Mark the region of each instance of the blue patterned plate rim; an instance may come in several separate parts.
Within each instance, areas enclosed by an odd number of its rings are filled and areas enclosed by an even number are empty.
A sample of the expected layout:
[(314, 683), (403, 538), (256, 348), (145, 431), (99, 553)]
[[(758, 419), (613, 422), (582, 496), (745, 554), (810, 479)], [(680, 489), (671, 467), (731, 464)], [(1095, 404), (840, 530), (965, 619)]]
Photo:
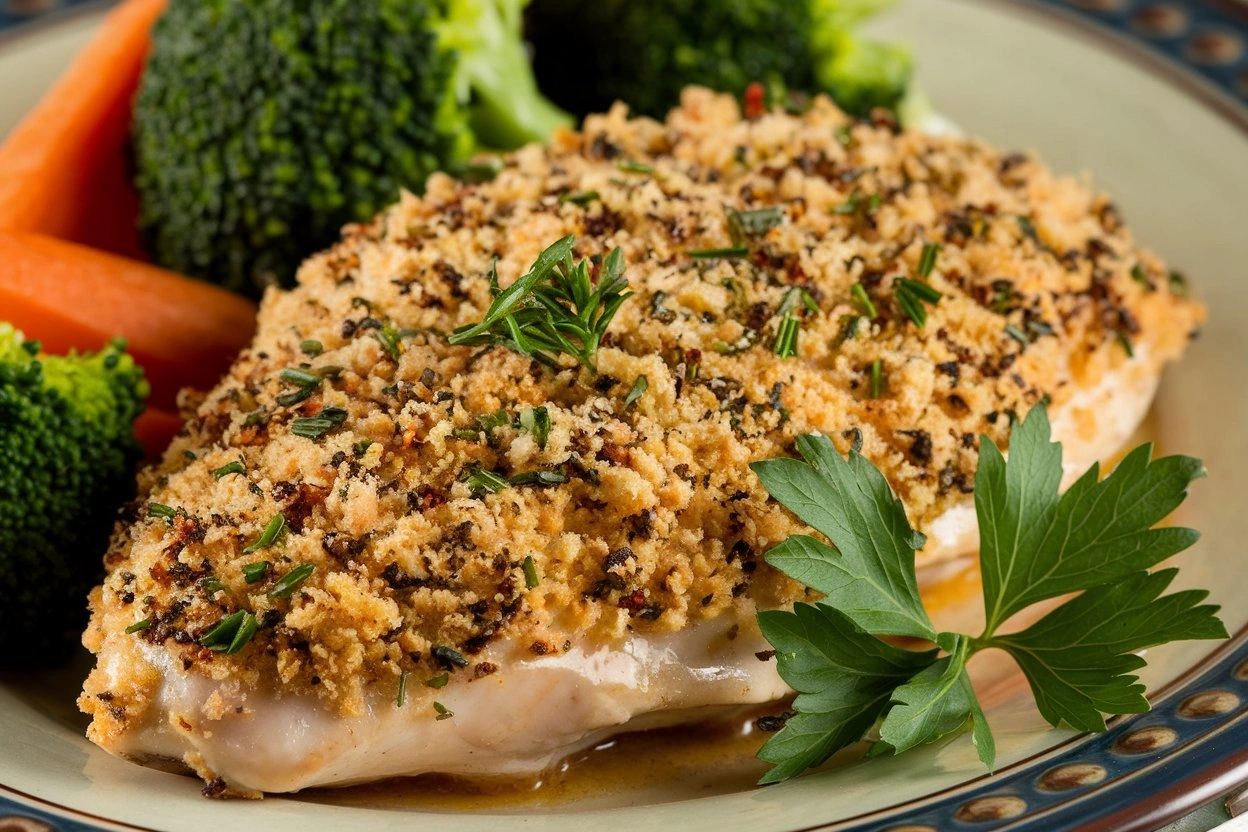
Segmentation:
[[(1149, 713), (1112, 719), (1105, 734), (1077, 736), (995, 772), (920, 798), (852, 818), (805, 828), (798, 832), (932, 832), (947, 829), (1022, 832), (1130, 832), (1155, 829), (1248, 782), (1248, 631), (1248, 626), (1183, 674), (1149, 695), (1154, 707)], [(1012, 5), (1084, 37), (1091, 37), (1166, 78), (1248, 133), (1248, 0), (1009, 0)], [(0, 813), (0, 823), (19, 819), (34, 822), (26, 828), (86, 832), (103, 829), (151, 830), (50, 802), (0, 784)], [(106, 8), (116, 0), (64, 0), (41, 12), (18, 14), (0, 5), (0, 42), (73, 14)]]

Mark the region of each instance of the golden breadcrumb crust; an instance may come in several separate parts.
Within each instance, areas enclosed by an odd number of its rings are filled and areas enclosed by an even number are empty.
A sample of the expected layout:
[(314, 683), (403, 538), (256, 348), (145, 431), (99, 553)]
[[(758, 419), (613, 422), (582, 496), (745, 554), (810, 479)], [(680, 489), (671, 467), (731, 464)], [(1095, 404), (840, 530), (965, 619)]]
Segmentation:
[[(287, 690), (314, 688), (344, 712), (361, 712), (367, 690), (394, 691), (404, 670), (420, 681), (451, 668), (451, 684), (496, 670), (481, 651), (501, 639), (534, 656), (556, 652), (580, 637), (610, 640), (632, 630), (665, 632), (724, 615), (749, 622), (755, 609), (792, 601), (799, 588), (764, 564), (762, 553), (801, 526), (763, 490), (747, 463), (792, 452), (798, 433), (823, 430), (844, 450), (857, 427), (867, 456), (887, 474), (919, 527), (968, 497), (980, 432), (1003, 442), (1010, 419), (1047, 395), (1056, 406), (1132, 360), (1154, 371), (1179, 354), (1204, 315), (1155, 255), (1137, 247), (1109, 201), (1076, 179), (1055, 177), (1031, 157), (1004, 154), (977, 140), (902, 132), (886, 120), (854, 123), (823, 98), (802, 116), (775, 112), (744, 121), (733, 99), (691, 88), (666, 123), (628, 118), (622, 105), (553, 141), (511, 154), (493, 181), (469, 185), (438, 174), (370, 224), (346, 227), (341, 244), (306, 261), (293, 292), (269, 291), (254, 342), (216, 389), (189, 407), (189, 423), (159, 465), (142, 474), (142, 493), (115, 537), (85, 643), (93, 649), (135, 621), (151, 625), (128, 638), (166, 646), (189, 671)], [(623, 305), (599, 353), (597, 376), (568, 363), (557, 372), (510, 350), (450, 347), (443, 334), (480, 318), (491, 300), (488, 273), (495, 258), (503, 286), (524, 273), (543, 247), (574, 233), (578, 258), (622, 248), (634, 297)], [(128, 706), (142, 709), (146, 679), (112, 687), (98, 670), (81, 700), (100, 734), (125, 730)], [(784, 222), (751, 240), (745, 258), (694, 258), (689, 252), (735, 245), (728, 213), (780, 205)], [(237, 609), (255, 613), (259, 631), (240, 653), (228, 657), (197, 645), (206, 629)], [(780, 307), (793, 287), (805, 289), (818, 311), (802, 311), (797, 358), (773, 354)], [(943, 294), (920, 329), (898, 310), (893, 281), (900, 276), (922, 279)], [(545, 470), (568, 481), (475, 494), (464, 479), (479, 468), (507, 477)], [(340, 407), (343, 420), (318, 439), (295, 434), (292, 422)], [(311, 397), (283, 406), (300, 387), (280, 377), (290, 367), (323, 374)], [(545, 446), (516, 420), (535, 407), (546, 407), (551, 425)], [(287, 599), (271, 595), (276, 580), (304, 564), (314, 571)], [(270, 547), (246, 552), (278, 512), (287, 531)], [(918, 274), (927, 243), (941, 246), (931, 275)], [(630, 407), (624, 399), (643, 374), (649, 387)], [(876, 315), (850, 296), (854, 283), (864, 287)], [(263, 561), (272, 565), (247, 584), (243, 567)], [(881, 387), (872, 391), (871, 366), (879, 361)], [(213, 474), (237, 461), (244, 473)], [(397, 333), (397, 361), (384, 342)]]

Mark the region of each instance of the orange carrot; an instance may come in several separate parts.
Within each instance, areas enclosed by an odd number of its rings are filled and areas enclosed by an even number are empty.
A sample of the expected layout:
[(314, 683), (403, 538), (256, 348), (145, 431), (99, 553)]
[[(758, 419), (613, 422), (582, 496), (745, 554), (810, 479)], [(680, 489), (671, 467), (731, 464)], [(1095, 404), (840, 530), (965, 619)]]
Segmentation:
[(0, 229), (33, 231), (134, 257), (144, 257), (136, 225), (138, 200), (130, 181), (128, 154), (131, 106), (148, 50), (150, 28), (165, 6), (165, 0), (125, 0), (107, 17), (91, 42), (85, 47), (41, 102), (0, 146)]
[(149, 461), (157, 461), (183, 423), (178, 414), (148, 407), (135, 422), (135, 434), (144, 447)]
[(210, 388), (228, 368), (237, 352), (248, 344), (254, 329), (256, 307), (249, 301), (220, 288), (143, 263), (41, 235), (0, 231), (0, 317), (25, 332), (28, 338), (40, 340), (49, 353), (64, 353), (70, 349), (97, 350), (112, 337), (124, 337), (136, 361), (144, 368), (152, 386), (151, 407), (176, 412), (176, 393), (181, 387)]

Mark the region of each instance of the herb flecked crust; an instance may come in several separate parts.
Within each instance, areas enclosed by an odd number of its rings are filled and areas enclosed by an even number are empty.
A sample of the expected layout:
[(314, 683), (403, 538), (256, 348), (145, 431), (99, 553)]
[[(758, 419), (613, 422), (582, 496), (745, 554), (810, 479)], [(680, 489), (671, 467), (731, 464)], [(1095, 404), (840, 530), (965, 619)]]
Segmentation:
[[(754, 628), (754, 613), (804, 597), (799, 586), (762, 562), (762, 552), (804, 527), (768, 496), (747, 464), (792, 453), (796, 435), (821, 430), (844, 452), (859, 427), (865, 453), (890, 479), (918, 528), (969, 496), (980, 432), (1004, 443), (1010, 420), (1047, 395), (1054, 409), (1116, 370), (1155, 374), (1182, 351), (1204, 313), (1154, 255), (1136, 246), (1108, 199), (1024, 156), (1003, 154), (978, 141), (900, 131), (891, 122), (852, 122), (824, 99), (802, 116), (774, 113), (743, 121), (734, 99), (691, 88), (666, 123), (628, 117), (623, 107), (508, 157), (493, 181), (467, 185), (440, 174), (368, 225), (347, 226), (341, 243), (304, 263), (296, 290), (266, 295), (254, 343), (215, 391), (186, 403), (189, 423), (159, 465), (142, 473), (139, 496), (115, 535), (84, 643), (98, 652), (107, 637), (163, 645), (188, 670), (252, 686), (316, 692), (342, 713), (362, 713), (372, 692), (393, 698), (409, 674), (415, 682), (449, 672), (452, 685), (498, 670), (487, 648), (501, 639), (529, 657), (558, 653), (578, 637), (609, 641), (630, 631), (670, 632), (713, 617)], [(480, 320), (492, 299), (489, 276), (494, 258), (502, 288), (522, 275), (545, 247), (571, 233), (577, 260), (621, 249), (631, 290), (596, 354), (596, 374), (567, 357), (558, 371), (508, 349), (447, 345), (447, 333)], [(109, 687), (98, 669), (80, 701), (95, 717), (93, 736), (121, 731), (152, 690), (140, 672)], [(938, 291), (921, 329), (894, 296), (897, 277), (920, 281)]]

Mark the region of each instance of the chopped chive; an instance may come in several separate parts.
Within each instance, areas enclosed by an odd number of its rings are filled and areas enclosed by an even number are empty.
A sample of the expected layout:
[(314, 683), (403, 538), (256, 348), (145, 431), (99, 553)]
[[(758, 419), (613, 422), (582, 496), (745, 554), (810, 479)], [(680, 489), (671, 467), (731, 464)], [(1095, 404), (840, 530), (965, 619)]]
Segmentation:
[(508, 481), (498, 474), (483, 468), (476, 468), (469, 473), (465, 480), (473, 496), (480, 498), (488, 494), (498, 493), (509, 486)]
[(1038, 233), (1031, 219), (1024, 215), (1017, 215), (1015, 218), (1021, 232), (1028, 238), (1035, 242), (1039, 243), (1039, 238)]
[(488, 433), (496, 428), (505, 426), (511, 423), (511, 418), (503, 408), (493, 413), (489, 414), (477, 415), (476, 420), (481, 430)]
[(928, 312), (922, 304), (926, 303), (934, 306), (944, 295), (928, 284), (915, 280), (904, 278), (898, 278), (895, 284), (895, 294), (896, 300), (903, 312), (917, 327), (921, 328), (925, 325)]
[(941, 249), (941, 245), (934, 243), (928, 243), (923, 246), (921, 253), (917, 270), (918, 275), (925, 278), (929, 276), (935, 267), (938, 255)]
[(882, 197), (878, 194), (871, 194), (868, 199), (867, 206), (867, 213), (872, 214), (876, 212), (881, 207), (882, 201)]
[(240, 459), (232, 462), (213, 470), (212, 474), (215, 480), (219, 480), (228, 475), (233, 474), (245, 474), (246, 470), (244, 465)]
[(1171, 271), (1168, 276), (1168, 287), (1170, 292), (1177, 296), (1183, 297), (1187, 296), (1189, 290), (1187, 278), (1180, 271)]
[(454, 717), (454, 713), (439, 702), (435, 701), (433, 704), (434, 709), (437, 713), (436, 719), (440, 721)]
[(200, 590), (204, 592), (209, 599), (217, 592), (224, 590), (227, 588), (223, 582), (216, 578), (203, 578), (198, 583)]
[(468, 660), (458, 651), (446, 646), (436, 646), (431, 650), (434, 657), (446, 670), (450, 671), (468, 666)]
[(653, 174), (654, 170), (652, 166), (631, 160), (623, 159), (616, 162), (616, 168), (624, 172), (640, 174)]
[(883, 388), (884, 381), (882, 360), (877, 359), (870, 365), (870, 398), (875, 399), (880, 398)]
[(353, 444), (353, 453), (357, 458), (362, 456), (367, 452), (369, 448), (375, 444), (372, 440), (365, 439)]
[(1027, 321), (1027, 330), (1037, 337), (1048, 335), (1056, 335), (1055, 331), (1052, 326), (1042, 321), (1034, 320)]
[(258, 539), (243, 550), (244, 554), (250, 554), (273, 545), (285, 528), (285, 519), (283, 514), (279, 512), (272, 517)]
[(727, 247), (687, 251), (688, 256), (695, 259), (735, 259), (749, 256), (750, 251), (747, 246), (735, 246), (733, 247)]
[(255, 427), (263, 425), (268, 421), (268, 412), (262, 408), (248, 414), (244, 422), (244, 427)]
[(1005, 334), (1025, 346), (1031, 342), (1028, 335), (1013, 324), (1008, 324), (1004, 329)]
[(505, 166), (502, 160), (495, 157), (491, 157), (469, 164), (460, 171), (459, 179), (468, 184), (481, 184), (494, 180)]
[(282, 381), (303, 386), (313, 386), (317, 385), (321, 382), (322, 377), (304, 368), (284, 368), (278, 376)]
[(876, 307), (866, 291), (865, 287), (860, 283), (854, 283), (850, 291), (851, 297), (859, 309), (862, 314), (869, 318), (875, 318), (878, 314)]
[(550, 485), (566, 483), (568, 479), (567, 475), (561, 471), (537, 470), (518, 474), (505, 481), (511, 485), (526, 485), (530, 484), (543, 485)]
[(297, 418), (291, 422), (291, 432), (296, 435), (307, 438), (314, 439), (320, 438), (344, 422), (348, 416), (347, 411), (333, 406), (322, 410), (317, 416)]
[(450, 678), (449, 673), (442, 673), (442, 674), (432, 677), (424, 681), (424, 685), (430, 688), (439, 689), (445, 687), (448, 683)]
[(775, 355), (782, 358), (793, 357), (797, 355), (798, 340), (800, 329), (800, 321), (796, 316), (787, 313), (782, 317), (778, 326), (773, 351)]
[(149, 503), (148, 510), (150, 515), (171, 519), (176, 516), (177, 510), (170, 506), (158, 503)]
[(128, 626), (124, 631), (125, 634), (132, 634), (144, 631), (150, 628), (153, 624), (151, 617), (147, 617)]
[(640, 374), (636, 379), (630, 391), (627, 395), (624, 401), (623, 408), (626, 411), (642, 397), (648, 389), (648, 379), (644, 374)]
[(536, 588), (539, 584), (539, 578), (534, 561), (532, 556), (526, 556), (522, 564), (522, 568), (525, 578), (526, 588), (531, 589)]
[(451, 435), (455, 438), (467, 441), (479, 441), (481, 433), (480, 428), (456, 428), (451, 431)]
[(381, 328), (374, 333), (376, 338), (394, 362), (398, 362), (401, 354), (400, 333), (390, 321), (386, 321)]
[(403, 708), (405, 701), (405, 694), (407, 681), (409, 672), (405, 670), (400, 672), (396, 700), (396, 707)]
[(197, 458), (196, 454), (188, 449), (183, 451), (184, 458), (188, 460), (196, 460)]
[(783, 223), (784, 217), (784, 210), (777, 205), (763, 208), (740, 211), (733, 209), (728, 209), (727, 213), (729, 220), (730, 229), (742, 237), (760, 236)]
[(317, 357), (323, 353), (324, 348), (321, 341), (314, 339), (306, 339), (301, 342), (300, 347), (301, 352), (310, 357)]
[(861, 323), (865, 318), (854, 315), (844, 315), (841, 317), (842, 329), (840, 336), (841, 342), (857, 338)]
[(216, 652), (232, 655), (241, 651), (251, 640), (257, 629), (257, 621), (254, 615), (250, 612), (240, 610), (219, 620), (214, 626), (199, 638), (200, 645)]
[(1123, 348), (1128, 358), (1134, 358), (1134, 351), (1133, 346), (1128, 336), (1123, 331), (1116, 331), (1116, 338)]
[(1137, 262), (1132, 267), (1130, 271), (1130, 275), (1135, 282), (1150, 290), (1156, 288), (1141, 264)]
[(242, 568), (244, 579), (247, 584), (254, 584), (264, 579), (271, 565), (269, 561), (260, 561), (253, 563), (245, 564)]
[(269, 592), (269, 596), (283, 599), (291, 597), (294, 592), (314, 573), (316, 567), (312, 564), (303, 564), (294, 568), (281, 578), (277, 582)]
[(584, 206), (601, 198), (599, 193), (596, 189), (577, 193), (565, 193), (559, 197), (560, 204), (569, 203)]
[(844, 215), (855, 214), (858, 210), (862, 196), (860, 191), (855, 189), (847, 200), (833, 209), (833, 214)]

